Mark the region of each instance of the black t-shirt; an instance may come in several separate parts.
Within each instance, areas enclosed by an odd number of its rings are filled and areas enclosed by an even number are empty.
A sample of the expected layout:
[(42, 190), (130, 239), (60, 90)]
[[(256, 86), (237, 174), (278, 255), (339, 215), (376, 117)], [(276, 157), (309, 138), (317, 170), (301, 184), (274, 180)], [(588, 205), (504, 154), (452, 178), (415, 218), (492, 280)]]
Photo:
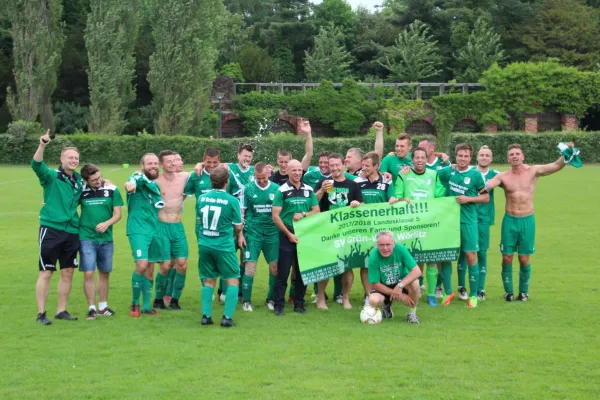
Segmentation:
[[(289, 175), (281, 175), (280, 171), (278, 170), (271, 174), (270, 180), (275, 183), (281, 186), (289, 180)], [(306, 172), (307, 171), (303, 171), (302, 175), (303, 177)]]
[[(334, 188), (332, 193), (325, 192), (319, 203), (320, 211), (323, 212), (344, 207), (349, 206), (351, 202), (355, 200), (362, 203), (363, 201), (362, 194), (357, 183), (346, 178), (344, 181), (339, 182), (334, 180)], [(332, 178), (327, 178), (319, 181), (315, 187), (315, 192), (321, 189), (323, 182)]]

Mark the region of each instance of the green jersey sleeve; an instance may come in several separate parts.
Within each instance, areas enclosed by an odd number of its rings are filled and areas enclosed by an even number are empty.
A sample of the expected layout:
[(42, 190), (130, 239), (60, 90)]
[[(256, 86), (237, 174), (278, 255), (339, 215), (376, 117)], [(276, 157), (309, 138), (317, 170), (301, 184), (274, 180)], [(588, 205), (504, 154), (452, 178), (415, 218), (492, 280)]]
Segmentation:
[(40, 183), (42, 187), (48, 186), (56, 176), (56, 172), (49, 169), (44, 161), (38, 162), (32, 159), (31, 166), (38, 178)]
[(122, 206), (124, 206), (124, 202), (121, 194), (118, 188), (115, 187), (115, 188), (113, 192), (113, 207)]
[(405, 198), (405, 187), (404, 178), (403, 176), (399, 174), (395, 182), (395, 188), (394, 192), (396, 198)]
[(233, 212), (232, 219), (232, 224), (235, 225), (241, 225), (242, 223), (241, 212), (240, 207), (240, 203), (236, 201), (231, 203)]
[[(281, 207), (283, 206), (283, 196), (281, 191), (279, 190), (276, 191), (272, 205), (272, 206)], [(316, 201), (316, 196), (315, 199)], [(314, 193), (313, 194), (314, 196)]]
[(417, 264), (412, 256), (406, 247), (402, 246), (398, 246), (399, 249), (403, 267), (407, 270), (409, 271), (415, 267), (417, 266)]
[(439, 174), (436, 174), (436, 179), (434, 191), (434, 197), (436, 198), (445, 197), (446, 195), (446, 189), (444, 185), (442, 183)]
[(189, 196), (191, 196), (195, 194), (195, 185), (198, 178), (197, 174), (195, 172), (191, 172), (189, 177), (184, 188), (184, 195)]
[[(309, 204), (311, 208), (318, 205), (318, 202), (315, 194), (314, 191), (311, 191), (310, 194), (310, 204)], [(280, 192), (278, 191), (278, 193), (282, 193)]]
[(386, 200), (388, 200), (388, 201), (393, 197), (395, 197), (395, 187), (393, 183), (391, 181), (388, 185), (387, 191), (386, 194)]
[(390, 157), (389, 155), (386, 155), (383, 159), (380, 166), (380, 173), (382, 173), (391, 172), (389, 167)]
[(377, 249), (375, 249), (369, 254), (368, 269), (368, 279), (369, 283), (380, 283), (381, 281), (379, 254)]
[(450, 175), (452, 171), (452, 168), (450, 167), (446, 167), (442, 169), (437, 171), (439, 177), (442, 183), (442, 184), (447, 185), (449, 181)]

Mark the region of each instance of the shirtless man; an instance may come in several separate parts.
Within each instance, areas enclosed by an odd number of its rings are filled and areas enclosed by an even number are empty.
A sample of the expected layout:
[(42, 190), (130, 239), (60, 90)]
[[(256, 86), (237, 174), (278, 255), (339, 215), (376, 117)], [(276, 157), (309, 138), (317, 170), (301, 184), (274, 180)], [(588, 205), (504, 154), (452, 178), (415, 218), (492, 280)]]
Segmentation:
[[(531, 269), (529, 258), (535, 251), (534, 243), (535, 235), (535, 224), (533, 200), (537, 179), (542, 176), (548, 176), (561, 170), (566, 165), (562, 156), (554, 163), (543, 165), (524, 165), (524, 152), (519, 144), (512, 144), (508, 146), (507, 159), (512, 168), (505, 172), (500, 173), (486, 183), (486, 188), (488, 192), (499, 185), (503, 185), (506, 200), (505, 213), (502, 224), (500, 249), (502, 254), (502, 278), (505, 292), (504, 299), (509, 302), (514, 300), (512, 276), (512, 267), (513, 255), (517, 251), (520, 266), (519, 279), (519, 294), (516, 300), (527, 301), (530, 281)], [(574, 147), (573, 143), (568, 143), (568, 147)]]
[(184, 227), (181, 221), (184, 188), (190, 173), (179, 172), (180, 158), (177, 152), (164, 150), (159, 153), (159, 160), (163, 173), (154, 181), (159, 185), (165, 206), (159, 210), (156, 240), (151, 250), (151, 261), (160, 262), (160, 268), (155, 280), (156, 284), (155, 293), (154, 308), (167, 309), (164, 300), (169, 271), (171, 267), (171, 258), (175, 260), (175, 266), (176, 274), (173, 281), (171, 297), (169, 307), (174, 310), (181, 310), (179, 299), (185, 285), (188, 251), (188, 246)]

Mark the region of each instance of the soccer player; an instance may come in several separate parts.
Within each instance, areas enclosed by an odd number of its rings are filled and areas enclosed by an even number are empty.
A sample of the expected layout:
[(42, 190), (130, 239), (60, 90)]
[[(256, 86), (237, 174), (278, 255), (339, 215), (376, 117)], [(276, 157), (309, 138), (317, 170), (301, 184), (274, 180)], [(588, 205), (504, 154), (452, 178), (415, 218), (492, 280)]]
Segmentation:
[[(293, 157), (292, 153), (286, 150), (279, 150), (277, 154), (277, 162), (279, 169), (271, 174), (270, 180), (280, 186), (284, 184), (288, 180), (287, 167), (288, 163)], [(313, 146), (311, 126), (309, 121), (301, 119), (299, 122), (301, 131), (305, 137), (305, 153), (301, 161), (303, 170), (306, 173), (309, 169), (313, 154)]]
[(169, 307), (174, 310), (182, 310), (179, 301), (185, 285), (188, 253), (188, 245), (184, 226), (181, 221), (183, 208), (184, 190), (189, 177), (189, 173), (183, 172), (177, 172), (178, 167), (177, 152), (169, 150), (163, 150), (158, 155), (160, 166), (164, 172), (157, 177), (156, 182), (160, 188), (164, 206), (159, 210), (155, 241), (151, 254), (151, 261), (160, 262), (159, 271), (156, 276), (155, 298), (153, 308), (166, 309), (167, 307), (163, 299), (166, 295), (168, 276), (171, 266), (171, 258), (175, 259), (175, 267), (176, 273), (171, 291)]
[[(461, 245), (459, 251), (465, 253), (468, 268), (469, 280), (469, 292), (468, 296), (465, 287), (465, 270), (458, 269), (458, 291), (461, 299), (466, 299), (469, 308), (477, 307), (477, 296), (479, 276), (479, 269), (477, 261), (477, 253), (479, 249), (479, 241), (477, 209), (477, 204), (489, 202), (489, 195), (485, 190), (485, 184), (481, 172), (469, 165), (472, 157), (473, 149), (470, 144), (458, 144), (455, 149), (456, 153), (456, 170), (450, 167), (442, 168), (438, 173), (442, 181), (446, 182), (447, 196), (455, 196), (457, 201), (460, 205), (460, 231)], [(447, 306), (452, 301), (454, 294), (451, 290), (451, 269), (445, 263), (442, 268), (445, 293), (442, 303)]]
[(331, 173), (329, 167), (329, 155), (332, 154), (328, 151), (324, 151), (319, 154), (318, 163), (318, 168), (305, 173), (302, 178), (302, 182), (314, 189), (318, 182), (331, 176)]
[[(427, 156), (426, 150), (418, 146), (412, 153), (411, 158), (413, 167), (405, 174), (400, 173), (395, 184), (395, 197), (399, 200), (403, 199), (408, 202), (413, 201), (418, 201), (435, 198), (444, 197), (447, 192), (441, 181), (436, 171), (426, 168)], [(426, 278), (427, 276), (427, 292), (428, 304), (431, 306), (437, 306), (437, 302), (435, 296), (435, 288), (438, 275), (438, 264), (432, 263), (427, 265)], [(418, 266), (423, 271), (424, 264), (422, 264)]]
[[(556, 162), (544, 165), (530, 165), (524, 164), (525, 157), (522, 148), (518, 143), (508, 146), (507, 158), (512, 169), (500, 173), (486, 183), (486, 189), (490, 191), (497, 186), (502, 185), (505, 193), (506, 201), (505, 213), (502, 224), (500, 249), (502, 254), (502, 278), (505, 292), (504, 299), (509, 302), (514, 300), (514, 296), (512, 276), (512, 264), (514, 253), (517, 252), (520, 266), (519, 279), (519, 294), (516, 300), (527, 301), (529, 297), (529, 288), (531, 272), (530, 257), (535, 251), (535, 224), (533, 200), (535, 191), (535, 186), (539, 177), (550, 175), (559, 171), (565, 167), (564, 157), (560, 157)], [(568, 147), (573, 147), (574, 143), (567, 143)]]
[(56, 263), (60, 261), (60, 279), (58, 285), (58, 304), (55, 318), (65, 320), (77, 320), (77, 318), (69, 314), (66, 307), (71, 288), (74, 269), (77, 264), (77, 253), (80, 244), (78, 235), (79, 227), (79, 216), (76, 212), (82, 190), (82, 178), (75, 170), (79, 164), (79, 151), (73, 147), (66, 147), (62, 149), (60, 157), (60, 165), (57, 171), (48, 168), (43, 159), (46, 146), (52, 141), (48, 130), (45, 135), (40, 137), (39, 145), (31, 162), (31, 166), (37, 177), (43, 189), (44, 204), (39, 213), (40, 222), (39, 237), (39, 273), (36, 285), (36, 297), (38, 312), (36, 321), (44, 325), (49, 325), (53, 322), (47, 317), (45, 306), (47, 300), (51, 278), (56, 268)]
[(368, 264), (368, 273), (369, 281), (373, 286), (368, 302), (375, 307), (382, 307), (382, 317), (387, 318), (393, 318), (391, 303), (398, 300), (410, 309), (407, 315), (407, 323), (416, 324), (420, 322), (416, 312), (418, 302), (420, 295), (420, 290), (418, 281), (421, 271), (407, 249), (394, 241), (394, 234), (390, 231), (380, 231), (377, 235), (377, 250), (370, 253)]
[[(164, 300), (165, 304), (170, 304), (170, 302), (174, 293), (173, 291), (175, 278), (177, 274), (176, 265), (177, 265), (176, 260), (172, 258), (169, 273), (167, 277), (167, 281), (165, 295)], [(176, 160), (176, 172), (179, 173), (183, 172), (183, 167), (184, 163), (180, 155), (176, 154), (175, 156)], [(182, 206), (183, 209), (183, 203)]]
[[(123, 202), (119, 189), (114, 185), (105, 182), (101, 175), (99, 167), (93, 164), (85, 164), (81, 170), (81, 175), (85, 182), (80, 199), (81, 213), (79, 230), (80, 244), (80, 271), (84, 272), (84, 292), (88, 301), (88, 312), (85, 320), (95, 320), (97, 315), (112, 316), (116, 313), (108, 307), (109, 276), (112, 271), (114, 248), (112, 226), (121, 219)], [(98, 268), (98, 286), (99, 306), (97, 312), (95, 307), (96, 291), (94, 276), (96, 264)]]
[(132, 302), (129, 315), (135, 318), (140, 318), (140, 310), (139, 298), (142, 294), (142, 313), (151, 316), (159, 315), (151, 306), (154, 264), (149, 262), (150, 247), (156, 242), (156, 237), (159, 209), (164, 206), (159, 186), (154, 180), (158, 178), (159, 172), (159, 158), (153, 153), (146, 153), (141, 160), (142, 173), (134, 173), (129, 179), (125, 185), (127, 193), (128, 217), (127, 222), (127, 233), (136, 267), (132, 274)]
[(232, 192), (239, 200), (243, 194), (244, 187), (254, 180), (254, 167), (251, 166), (254, 149), (250, 144), (241, 144), (238, 149), (237, 157), (238, 161), (237, 163), (229, 163), (227, 164), (231, 172), (234, 179), (232, 183)]
[(212, 325), (212, 299), (217, 278), (225, 279), (227, 287), (226, 291), (224, 313), (220, 323), (222, 327), (234, 327), (233, 318), (238, 298), (240, 270), (236, 255), (234, 239), (234, 233), (239, 234), (242, 229), (242, 221), (239, 201), (224, 190), (228, 187), (229, 173), (225, 168), (218, 166), (211, 172), (210, 179), (213, 190), (200, 196), (198, 200), (198, 207), (200, 215), (197, 221), (196, 229), (198, 238), (199, 254), (199, 274), (204, 283), (201, 293), (202, 305), (202, 325)]
[(400, 134), (395, 141), (395, 154), (389, 154), (384, 157), (381, 163), (380, 170), (381, 174), (389, 173), (394, 184), (402, 167), (407, 166), (411, 166), (410, 151), (412, 148), (412, 142), (410, 136), (407, 134)]
[(439, 170), (450, 165), (447, 155), (443, 153), (439, 153), (440, 157), (436, 151), (436, 144), (435, 140), (431, 138), (427, 138), (420, 141), (418, 147), (422, 148), (426, 151), (427, 157), (426, 168), (428, 169)]
[(319, 212), (318, 202), (311, 187), (301, 182), (303, 172), (301, 163), (296, 160), (291, 160), (288, 165), (289, 180), (279, 188), (275, 195), (272, 206), (272, 215), (273, 221), (280, 231), (280, 242), (278, 267), (275, 291), (275, 306), (274, 315), (283, 317), (285, 302), (284, 298), (287, 287), (287, 283), (292, 265), (296, 272), (294, 312), (303, 314), (307, 313), (304, 304), (304, 298), (306, 287), (303, 283), (299, 270), (296, 245), (299, 241), (294, 233), (293, 222)]
[[(329, 165), (331, 172), (331, 179), (326, 179), (319, 182), (315, 188), (315, 194), (319, 204), (320, 211), (323, 212), (348, 206), (357, 207), (363, 202), (362, 194), (357, 183), (346, 178), (343, 171), (344, 159), (340, 154), (334, 153), (329, 156)], [(342, 303), (345, 309), (351, 309), (352, 307), (349, 300), (349, 296), (354, 277), (352, 269), (350, 269), (341, 274), (342, 292)], [(329, 279), (318, 282), (317, 307), (323, 309), (327, 309), (325, 301), (325, 289)]]
[[(358, 177), (362, 171), (362, 163), (364, 152), (359, 148), (352, 148), (347, 151), (344, 161), (345, 166), (347, 169), (348, 174)], [(376, 134), (375, 137), (374, 152), (381, 158), (383, 154), (384, 141), (383, 136), (383, 130), (384, 126), (382, 122), (376, 121), (373, 125)]]
[(277, 264), (279, 253), (279, 231), (272, 218), (272, 206), (276, 193), (280, 186), (269, 180), (267, 167), (265, 163), (259, 162), (254, 167), (255, 181), (246, 187), (242, 204), (242, 213), (245, 223), (243, 229), (238, 238), (238, 246), (242, 249), (243, 261), (245, 265), (245, 273), (242, 280), (243, 311), (253, 312), (251, 301), (253, 284), (258, 258), (261, 251), (269, 266), (269, 288), (266, 303), (268, 309), (274, 312), (274, 292), (277, 273)]

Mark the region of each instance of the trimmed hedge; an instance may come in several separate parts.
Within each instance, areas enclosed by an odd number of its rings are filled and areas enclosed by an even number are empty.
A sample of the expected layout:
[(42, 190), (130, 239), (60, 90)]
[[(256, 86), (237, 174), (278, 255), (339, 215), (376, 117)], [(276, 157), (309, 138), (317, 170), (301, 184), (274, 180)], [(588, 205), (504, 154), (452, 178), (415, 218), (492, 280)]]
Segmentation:
[[(223, 160), (232, 161), (236, 159), (237, 149), (240, 143), (250, 143), (256, 148), (254, 160), (275, 163), (277, 149), (286, 149), (293, 152), (296, 157), (301, 157), (304, 152), (304, 139), (300, 137), (266, 137), (231, 139), (210, 139), (180, 136), (113, 136), (94, 134), (80, 134), (65, 136), (59, 135), (46, 149), (45, 159), (52, 163), (57, 162), (62, 148), (66, 146), (75, 146), (81, 151), (81, 162), (91, 162), (101, 164), (137, 164), (143, 154), (150, 152), (158, 153), (161, 149), (177, 150), (188, 165), (202, 160), (205, 147), (219, 147)], [(510, 143), (520, 143), (524, 148), (527, 161), (531, 163), (543, 163), (555, 161), (557, 157), (556, 145), (561, 141), (574, 141), (582, 153), (582, 158), (585, 163), (600, 163), (600, 132), (563, 132), (532, 134), (515, 132), (495, 134), (457, 134), (452, 137), (450, 149), (460, 142), (471, 143), (476, 150), (485, 143), (495, 152), (495, 163), (504, 163), (506, 148)], [(0, 134), (0, 163), (9, 164), (22, 164), (29, 163), (39, 143), (38, 137), (4, 134)], [(348, 148), (355, 147), (368, 151), (373, 149), (374, 137), (328, 139), (314, 138), (314, 164), (319, 153), (326, 150), (345, 154)], [(395, 136), (385, 136), (385, 152), (394, 151)], [(415, 147), (423, 136), (413, 136), (413, 147)]]

